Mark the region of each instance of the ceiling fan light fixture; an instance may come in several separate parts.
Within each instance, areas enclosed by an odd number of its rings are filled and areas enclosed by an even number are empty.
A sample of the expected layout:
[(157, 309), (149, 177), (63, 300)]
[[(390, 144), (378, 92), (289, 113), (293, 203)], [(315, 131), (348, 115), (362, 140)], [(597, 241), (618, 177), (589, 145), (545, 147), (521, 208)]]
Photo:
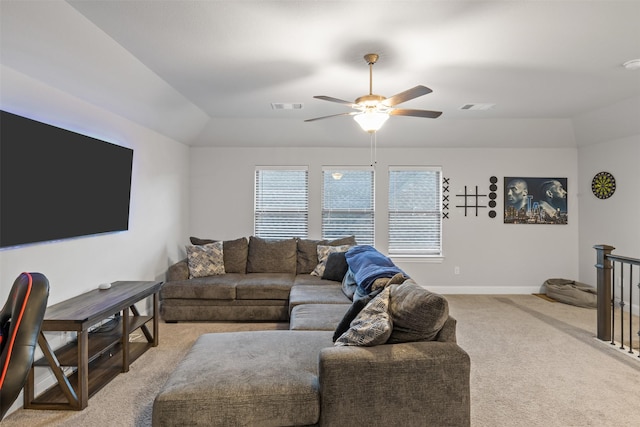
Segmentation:
[(383, 125), (389, 117), (388, 113), (379, 112), (375, 110), (368, 110), (358, 114), (354, 115), (354, 119), (360, 126), (364, 131), (371, 133), (378, 131)]
[(628, 70), (640, 70), (640, 59), (634, 59), (632, 60), (626, 61), (623, 65), (624, 68)]

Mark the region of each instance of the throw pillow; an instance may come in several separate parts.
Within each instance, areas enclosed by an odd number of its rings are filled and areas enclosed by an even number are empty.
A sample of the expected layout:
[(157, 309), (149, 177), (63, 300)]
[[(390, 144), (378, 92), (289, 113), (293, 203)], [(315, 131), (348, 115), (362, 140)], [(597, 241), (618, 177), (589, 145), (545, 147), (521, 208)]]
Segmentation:
[[(247, 238), (243, 237), (235, 240), (229, 240), (223, 241), (224, 263), (226, 273), (246, 273), (246, 267), (248, 251), (248, 243)], [(194, 245), (204, 245), (217, 242), (219, 240), (207, 239), (203, 239), (195, 237), (190, 237), (190, 242)]]
[(223, 245), (221, 241), (204, 245), (196, 245), (186, 246), (190, 279), (191, 278), (204, 277), (208, 276), (225, 274), (223, 252)]
[(337, 252), (329, 254), (326, 262), (325, 269), (322, 276), (323, 279), (337, 281), (342, 281), (348, 269), (348, 265), (345, 256), (345, 252)]
[(434, 340), (448, 318), (449, 312), (447, 300), (443, 296), (431, 292), (409, 280), (400, 285), (391, 285), (384, 289), (390, 291), (389, 311), (394, 327), (388, 343), (396, 343), (418, 341), (429, 341)]
[(224, 264), (226, 273), (246, 273), (247, 260), (248, 254), (248, 240), (244, 237), (235, 240), (223, 241)]
[(276, 240), (267, 240), (254, 236), (250, 236), (247, 263), (247, 273), (285, 273), (296, 274), (296, 262), (297, 244), (296, 239)]
[(319, 244), (326, 245), (328, 241), (322, 240), (298, 239), (297, 244), (297, 267), (296, 274), (310, 274), (314, 269), (318, 263), (317, 252), (317, 247)]
[(332, 246), (318, 245), (317, 250), (317, 256), (319, 262), (315, 268), (310, 274), (317, 276), (322, 277), (326, 266), (326, 262), (330, 253), (345, 252), (351, 247), (350, 245)]
[(392, 332), (393, 324), (388, 312), (389, 302), (389, 288), (386, 288), (366, 305), (355, 318), (351, 323), (350, 328), (336, 340), (334, 345), (339, 346), (374, 346), (386, 343)]
[(314, 270), (318, 263), (317, 248), (318, 245), (334, 246), (347, 245), (356, 246), (356, 241), (355, 236), (349, 236), (330, 241), (322, 240), (298, 239), (297, 244), (297, 274), (309, 274)]
[(195, 237), (190, 237), (190, 241), (192, 245), (203, 245), (217, 242), (217, 240), (207, 239), (203, 239)]
[(368, 296), (354, 300), (349, 308), (337, 326), (333, 336), (333, 343), (343, 334), (349, 329), (351, 323), (367, 304), (371, 301), (372, 297)]

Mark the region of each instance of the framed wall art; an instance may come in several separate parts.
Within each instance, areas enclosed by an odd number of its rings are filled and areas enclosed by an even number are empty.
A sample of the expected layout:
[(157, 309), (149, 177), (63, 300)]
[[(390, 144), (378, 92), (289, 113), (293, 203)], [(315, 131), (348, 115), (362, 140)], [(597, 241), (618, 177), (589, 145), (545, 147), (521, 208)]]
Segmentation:
[(567, 197), (567, 178), (508, 177), (504, 177), (504, 223), (513, 224), (567, 224), (568, 220)]

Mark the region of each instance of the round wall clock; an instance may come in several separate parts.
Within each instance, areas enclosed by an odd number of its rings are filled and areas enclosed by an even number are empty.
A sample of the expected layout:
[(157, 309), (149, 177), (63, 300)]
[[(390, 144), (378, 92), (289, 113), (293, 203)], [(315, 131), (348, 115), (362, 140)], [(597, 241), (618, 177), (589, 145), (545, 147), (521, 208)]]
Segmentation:
[(595, 196), (601, 199), (606, 199), (610, 197), (614, 194), (616, 188), (616, 184), (614, 176), (608, 172), (599, 172), (593, 177), (592, 184), (592, 191)]

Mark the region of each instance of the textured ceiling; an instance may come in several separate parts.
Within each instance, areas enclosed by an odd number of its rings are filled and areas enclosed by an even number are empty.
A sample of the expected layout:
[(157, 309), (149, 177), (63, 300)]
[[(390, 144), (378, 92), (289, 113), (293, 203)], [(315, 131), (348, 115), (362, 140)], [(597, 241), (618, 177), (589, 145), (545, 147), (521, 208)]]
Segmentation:
[[(113, 1), (1, 1), (2, 65), (190, 145), (270, 145), (297, 146), (342, 143), (363, 137), (352, 119), (344, 117), (308, 123), (304, 119), (349, 111), (347, 106), (313, 99), (313, 95), (326, 95), (351, 101), (368, 92), (369, 69), (362, 56), (370, 51), (381, 54), (373, 72), (373, 92), (387, 97), (421, 83), (434, 92), (408, 102), (402, 107), (444, 111), (439, 120), (393, 116), (380, 133), (404, 146), (424, 145), (424, 135), (455, 135), (455, 130), (465, 126), (501, 126), (525, 129), (529, 126), (557, 126), (564, 121), (640, 95), (640, 71), (630, 72), (620, 64), (640, 56), (640, 1), (163, 1), (159, 0)], [(303, 103), (303, 110), (272, 110), (272, 102)], [(495, 107), (486, 111), (459, 110), (466, 103), (494, 103)]]

